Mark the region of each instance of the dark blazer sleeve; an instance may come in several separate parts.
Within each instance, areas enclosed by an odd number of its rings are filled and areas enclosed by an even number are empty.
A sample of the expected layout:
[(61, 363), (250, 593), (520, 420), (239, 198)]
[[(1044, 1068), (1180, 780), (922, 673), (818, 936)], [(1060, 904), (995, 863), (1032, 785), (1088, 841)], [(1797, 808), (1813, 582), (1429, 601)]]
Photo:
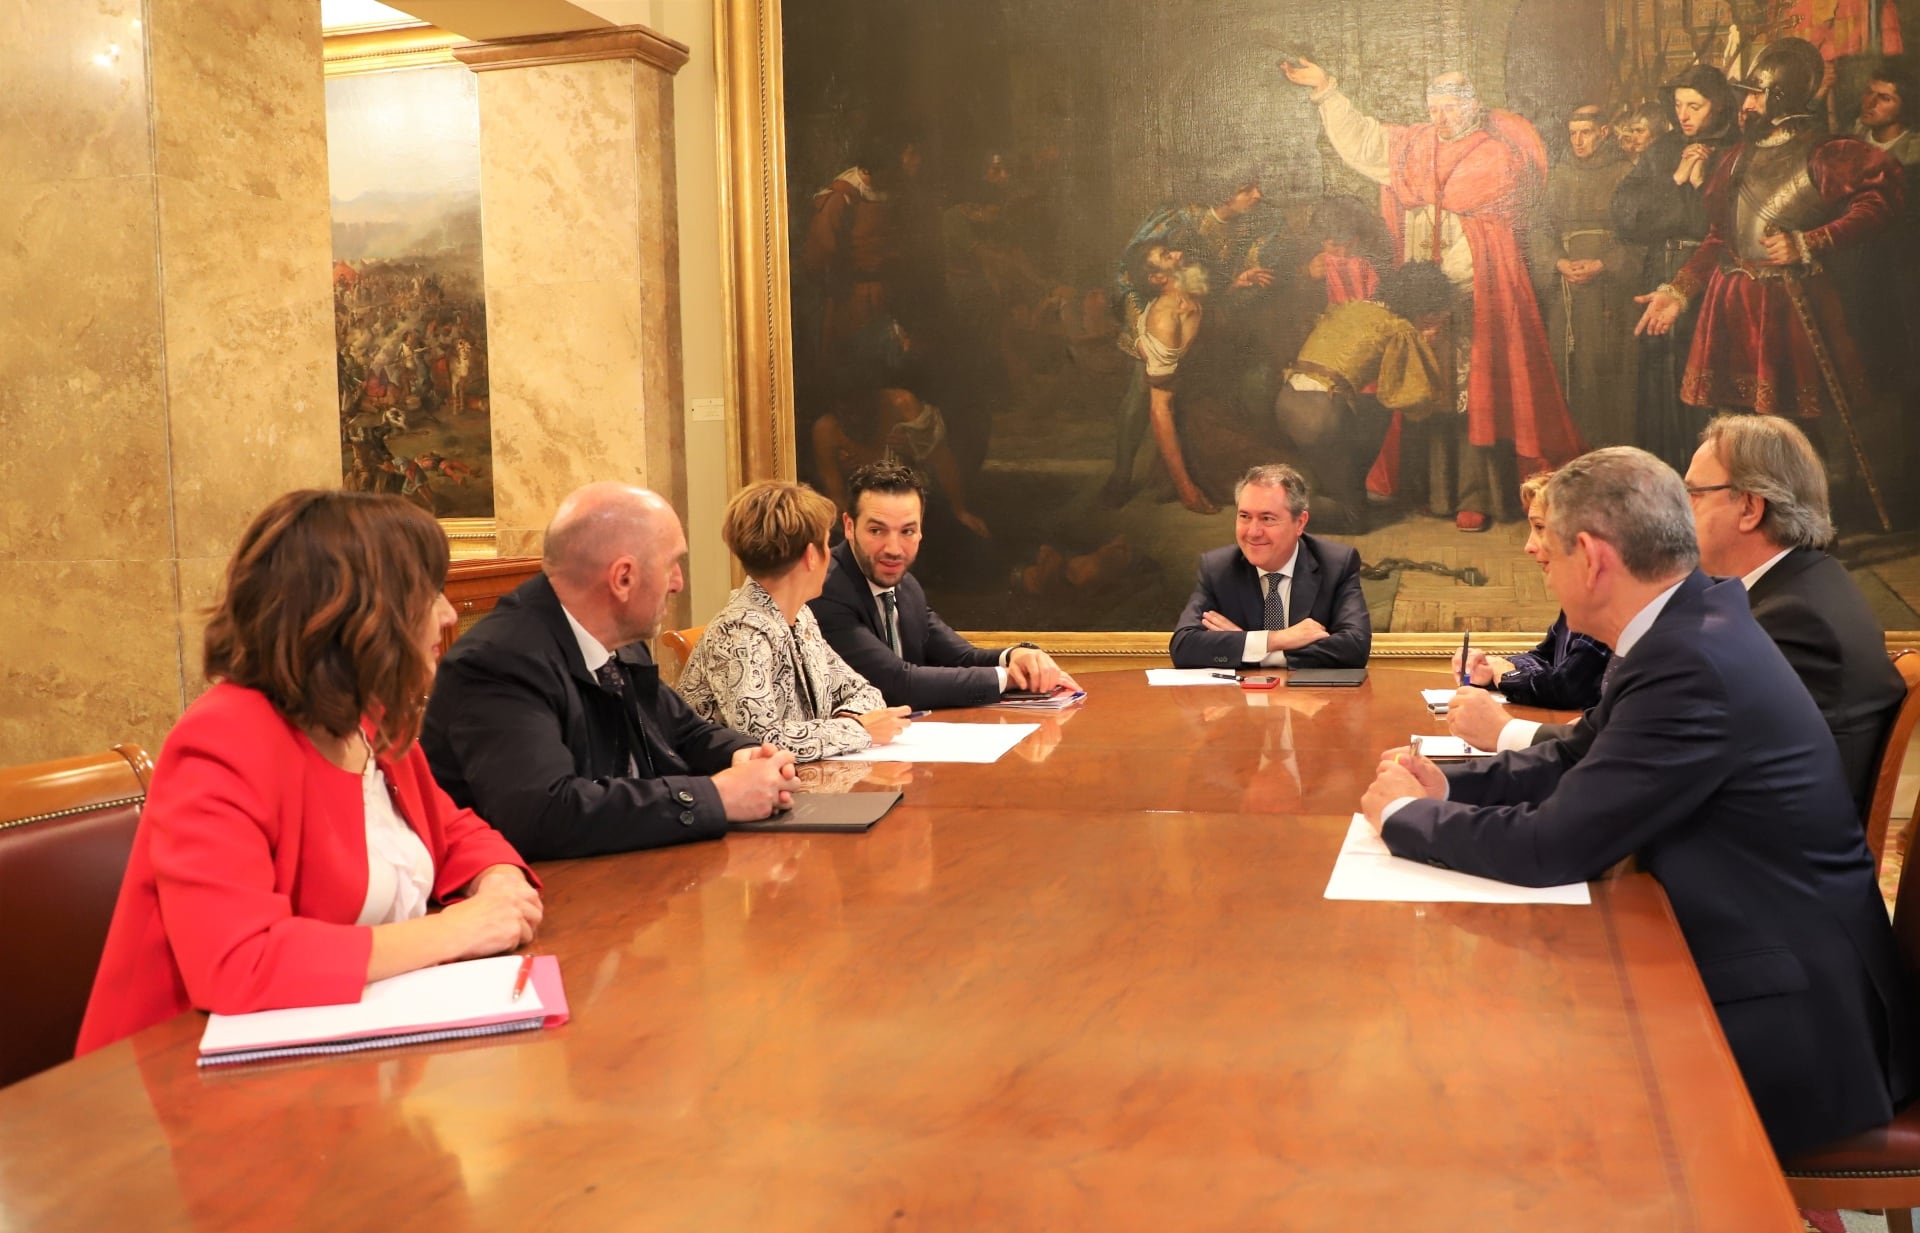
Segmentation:
[(1203, 614), (1210, 610), (1226, 612), (1230, 606), (1222, 599), (1230, 579), (1230, 558), (1210, 551), (1201, 557), (1194, 590), (1176, 625), (1170, 641), (1170, 653), (1174, 666), (1185, 668), (1203, 667), (1238, 668), (1244, 661), (1246, 637), (1244, 632), (1207, 630), (1202, 623)]
[[(705, 774), (643, 778), (627, 775), (592, 779), (579, 775), (563, 729), (565, 679), (537, 660), (497, 655), (481, 666), (472, 658), (453, 657), (441, 665), (430, 707), (429, 727), (439, 737), (427, 749), (438, 775), (441, 764), (451, 760), (471, 799), (463, 802), (501, 831), (525, 859), (532, 860), (570, 858), (649, 848), (723, 835), (727, 822), (717, 789)], [(711, 766), (718, 750), (712, 740), (695, 742), (700, 764)]]
[(1592, 879), (1672, 826), (1684, 824), (1715, 794), (1728, 771), (1727, 736), (1731, 722), (1724, 686), (1709, 672), (1694, 670), (1686, 661), (1643, 656), (1624, 662), (1615, 681), (1606, 721), (1582, 757), (1572, 761), (1565, 742), (1536, 746), (1448, 773), (1450, 800), (1416, 800), (1398, 809), (1382, 828), (1383, 839), (1394, 854), (1520, 885), (1545, 886)]
[(739, 750), (759, 748), (760, 742), (750, 735), (703, 718), (674, 690), (661, 684), (652, 712), (666, 739), (697, 776), (711, 776), (729, 768), (734, 754)]
[(1360, 556), (1353, 548), (1316, 541), (1314, 551), (1320, 556), (1323, 584), (1311, 615), (1327, 629), (1327, 637), (1286, 654), (1287, 667), (1364, 668), (1370, 656), (1371, 634), (1370, 618), (1360, 583)]
[[(1000, 693), (998, 673), (991, 667), (930, 666), (910, 664), (897, 655), (857, 611), (841, 574), (835, 575), (844, 585), (830, 586), (811, 605), (824, 638), (845, 663), (879, 689), (888, 707), (904, 705), (920, 710), (989, 705), (997, 700)], [(964, 646), (969, 645), (929, 612), (929, 647), (939, 632)]]
[(1541, 643), (1534, 650), (1509, 657), (1514, 668), (1499, 679), (1497, 689), (1514, 704), (1559, 709), (1579, 709), (1593, 705), (1598, 699), (1602, 680), (1610, 654), (1606, 647), (1588, 636), (1571, 632), (1566, 625), (1564, 614), (1557, 619)]

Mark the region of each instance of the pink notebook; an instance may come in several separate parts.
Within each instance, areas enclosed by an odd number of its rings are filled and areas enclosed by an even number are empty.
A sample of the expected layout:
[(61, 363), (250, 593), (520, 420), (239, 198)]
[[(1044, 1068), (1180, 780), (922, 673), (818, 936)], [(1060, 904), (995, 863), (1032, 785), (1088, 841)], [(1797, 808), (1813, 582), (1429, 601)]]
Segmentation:
[(557, 957), (536, 955), (528, 989), (517, 1002), (510, 995), (523, 957), (507, 955), (423, 969), (366, 985), (359, 1002), (333, 1006), (279, 1009), (234, 1016), (211, 1015), (200, 1046), (199, 1066), (205, 1067), (289, 1057), (337, 1054), (390, 1046), (501, 1035), (558, 1026), (570, 1018)]

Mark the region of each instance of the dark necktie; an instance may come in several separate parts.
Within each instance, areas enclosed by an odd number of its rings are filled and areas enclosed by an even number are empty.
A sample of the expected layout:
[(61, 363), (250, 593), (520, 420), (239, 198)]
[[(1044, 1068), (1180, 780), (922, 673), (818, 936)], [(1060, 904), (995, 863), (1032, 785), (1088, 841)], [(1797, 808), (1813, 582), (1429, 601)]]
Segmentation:
[(897, 598), (894, 590), (890, 588), (881, 592), (879, 597), (884, 609), (884, 617), (885, 631), (889, 647), (897, 657), (902, 654), (897, 621)]
[(1267, 575), (1266, 580), (1268, 587), (1264, 608), (1264, 630), (1283, 630), (1289, 627), (1286, 601), (1281, 592), (1281, 588), (1285, 575), (1276, 572)]
[(1601, 687), (1602, 694), (1604, 694), (1616, 669), (1621, 662), (1622, 657), (1615, 655), (1610, 655), (1602, 676)]
[(645, 733), (645, 721), (636, 702), (629, 697), (629, 682), (625, 672), (616, 659), (609, 659), (593, 672), (596, 679), (604, 689), (620, 702), (622, 712), (632, 725), (630, 734), (635, 748), (632, 755), (635, 769), (644, 768), (647, 777), (655, 777), (654, 763)]

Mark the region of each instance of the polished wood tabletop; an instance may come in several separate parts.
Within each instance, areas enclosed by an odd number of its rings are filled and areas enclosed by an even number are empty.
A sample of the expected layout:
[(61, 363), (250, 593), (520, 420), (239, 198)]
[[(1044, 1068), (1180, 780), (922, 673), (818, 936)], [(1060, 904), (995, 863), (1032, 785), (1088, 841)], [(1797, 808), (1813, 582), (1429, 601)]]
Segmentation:
[(1379, 749), (1439, 729), (1416, 690), (1446, 683), (1441, 671), (1379, 666), (1360, 690), (1147, 689), (1140, 671), (1088, 675), (1085, 707), (1056, 716), (980, 711), (941, 717), (1042, 725), (996, 765), (831, 764), (808, 771), (824, 787), (902, 786), (904, 799), (867, 835), (734, 835), (718, 843), (543, 866), (548, 910), (539, 948), (560, 955), (574, 1022), (528, 1037), (203, 1073), (193, 1063), (203, 1017), (192, 1013), (0, 1093), (0, 1230), (592, 1230), (1798, 1230), (1793, 1205), (1660, 890), (1642, 874), (1596, 883), (1592, 907), (1327, 902), (1321, 892)]

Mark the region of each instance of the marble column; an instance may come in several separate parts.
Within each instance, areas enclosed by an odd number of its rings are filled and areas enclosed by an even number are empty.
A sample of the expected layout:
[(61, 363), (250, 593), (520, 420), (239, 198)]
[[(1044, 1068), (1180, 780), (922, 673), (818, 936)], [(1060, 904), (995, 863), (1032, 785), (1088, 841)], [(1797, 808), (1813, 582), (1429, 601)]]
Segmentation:
[(0, 0), (0, 194), (0, 745), (0, 765), (93, 751), (130, 739), (155, 751), (175, 717), (199, 689), (199, 613), (215, 596), (224, 561), (247, 518), (288, 488), (340, 482), (333, 366), (324, 99), (318, 3), (274, 0), (95, 0), (83, 6)]
[(501, 556), (538, 555), (542, 530), (560, 499), (580, 484), (607, 478), (641, 484), (658, 491), (686, 515), (686, 479), (674, 153), (673, 74), (687, 61), (687, 47), (643, 27), (631, 26), (462, 45), (453, 54), (480, 75), (483, 226), (498, 547)]

